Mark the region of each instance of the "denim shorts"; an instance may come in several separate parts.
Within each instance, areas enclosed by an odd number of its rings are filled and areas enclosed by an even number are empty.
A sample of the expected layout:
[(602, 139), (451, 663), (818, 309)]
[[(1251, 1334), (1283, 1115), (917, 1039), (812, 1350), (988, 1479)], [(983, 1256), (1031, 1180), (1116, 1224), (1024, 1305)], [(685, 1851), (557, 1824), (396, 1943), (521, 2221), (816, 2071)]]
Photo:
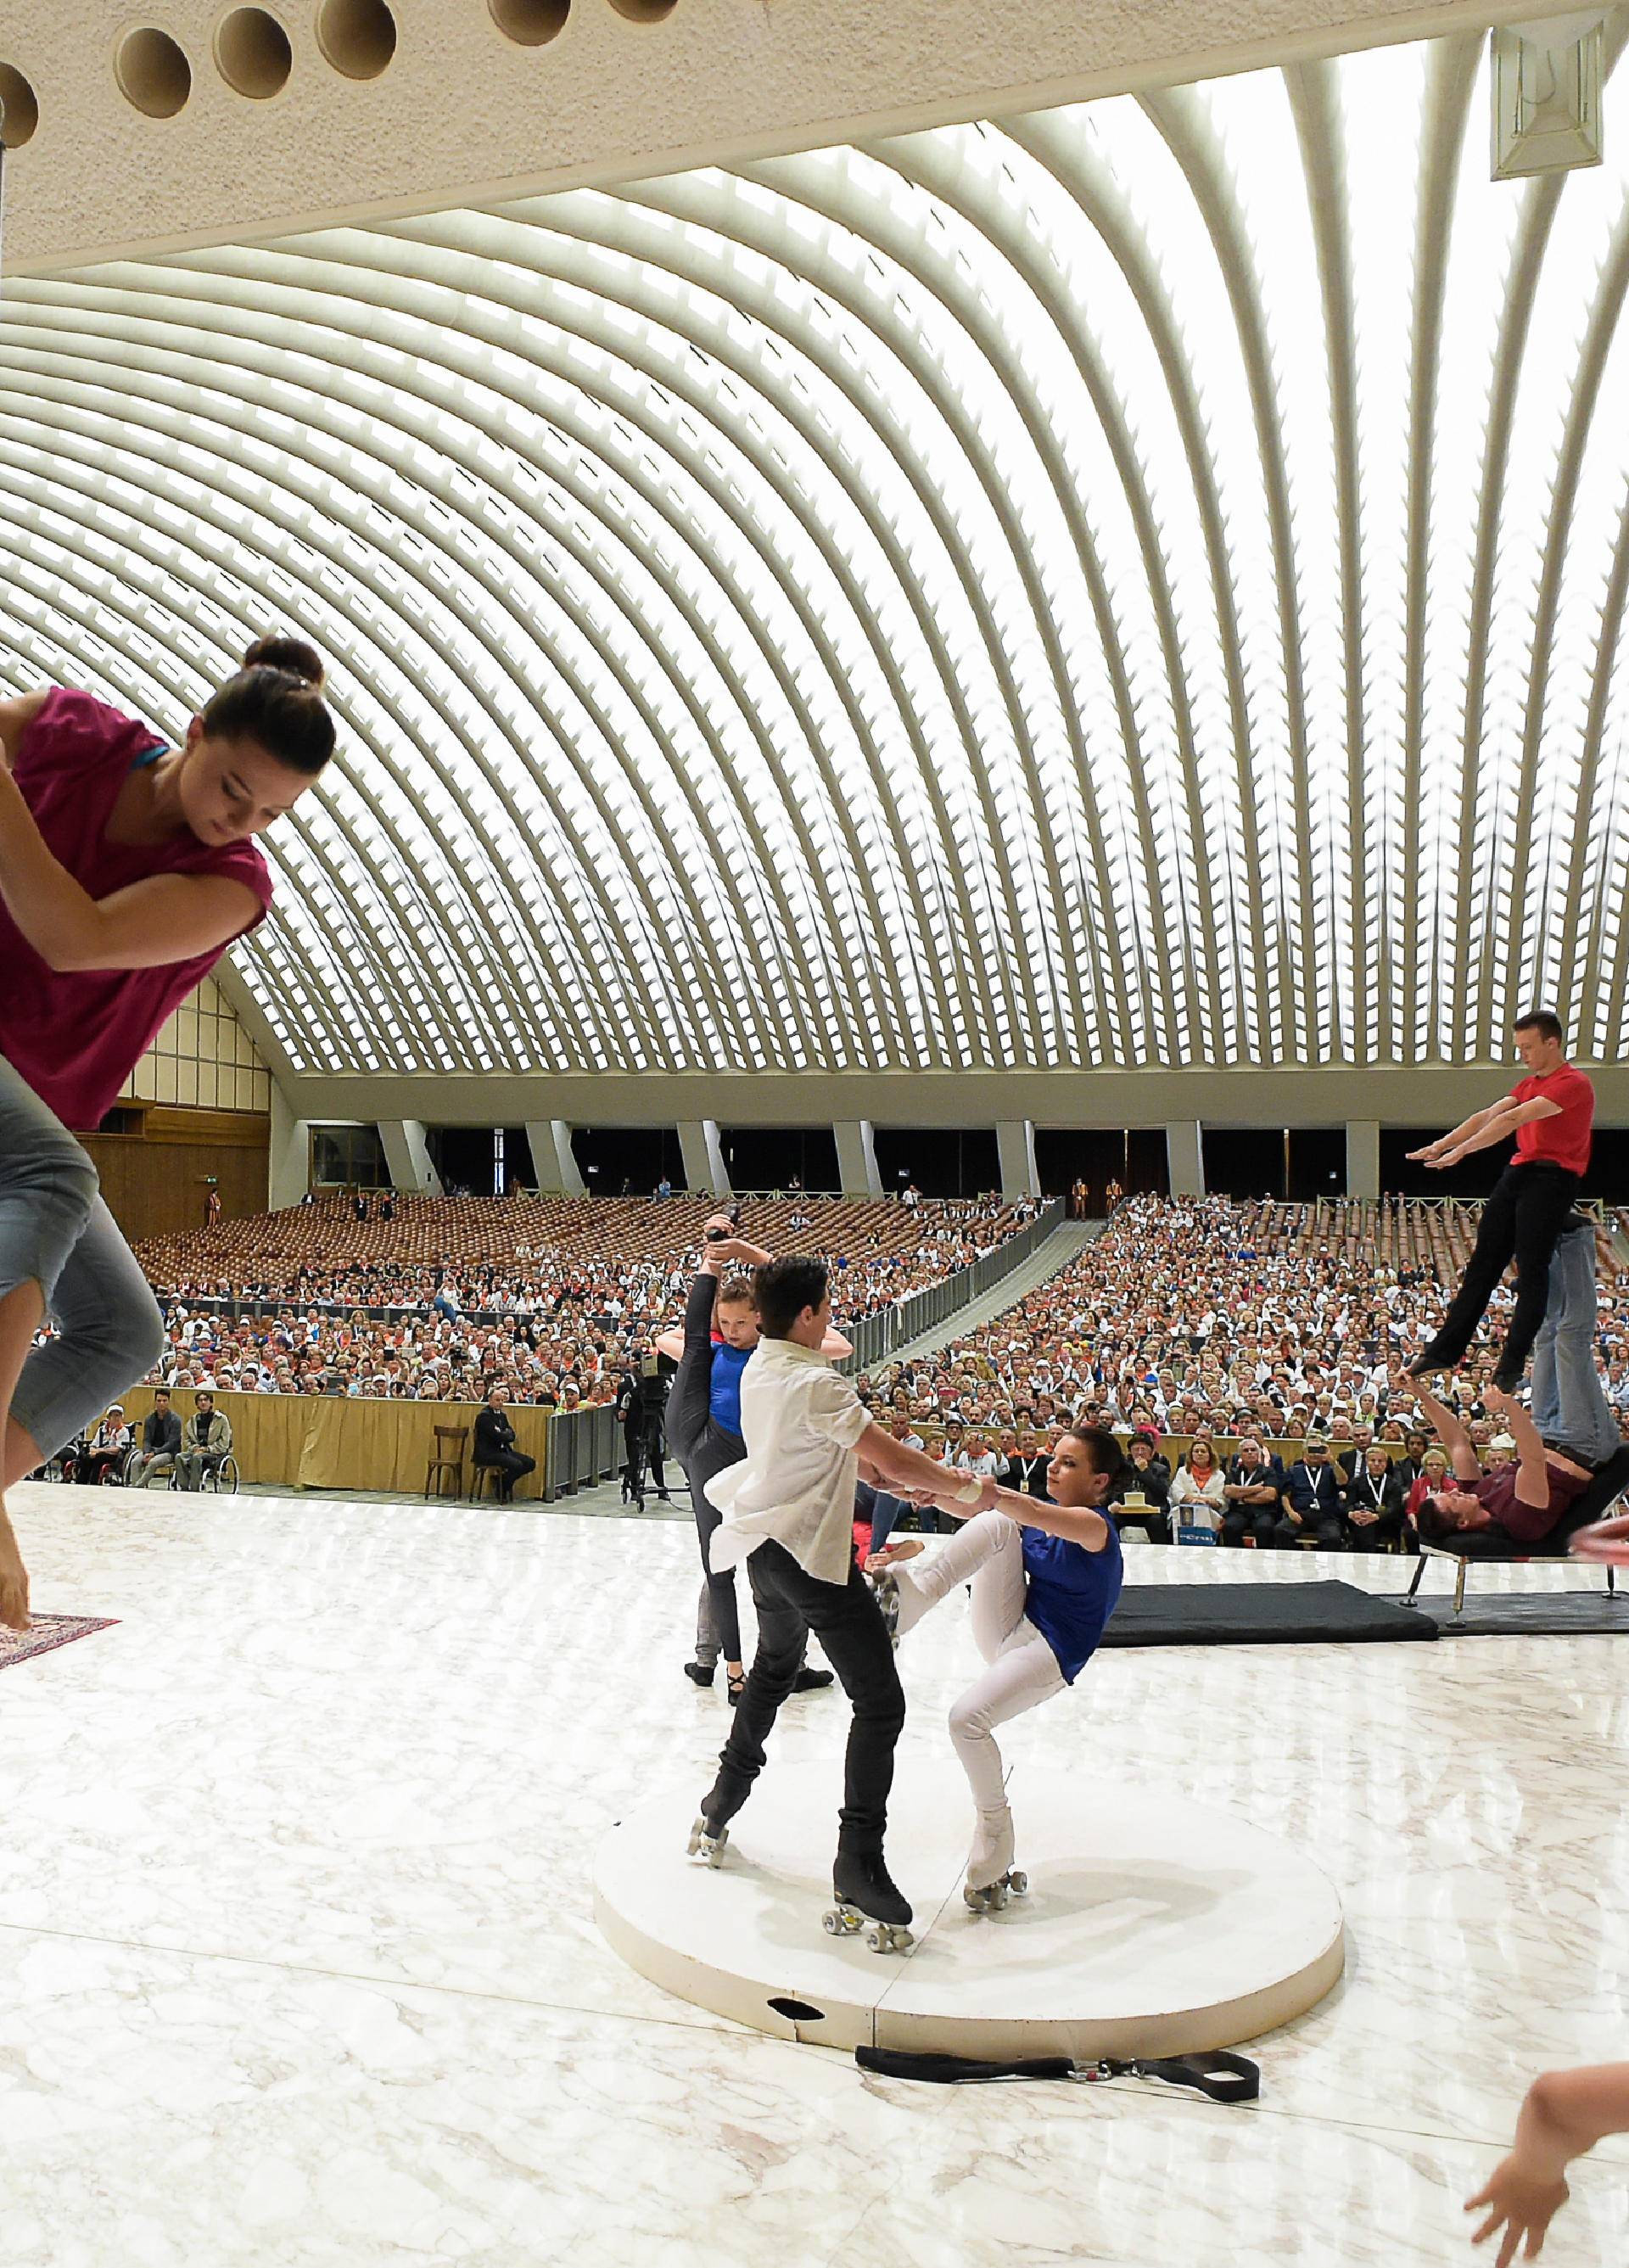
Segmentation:
[(28, 1353), (11, 1402), (10, 1416), (48, 1458), (158, 1362), (165, 1344), (162, 1321), (153, 1293), (99, 1192), (96, 1170), (85, 1151), (9, 1063), (0, 1056), (0, 1297), (26, 1283), (39, 1283), (58, 1335)]

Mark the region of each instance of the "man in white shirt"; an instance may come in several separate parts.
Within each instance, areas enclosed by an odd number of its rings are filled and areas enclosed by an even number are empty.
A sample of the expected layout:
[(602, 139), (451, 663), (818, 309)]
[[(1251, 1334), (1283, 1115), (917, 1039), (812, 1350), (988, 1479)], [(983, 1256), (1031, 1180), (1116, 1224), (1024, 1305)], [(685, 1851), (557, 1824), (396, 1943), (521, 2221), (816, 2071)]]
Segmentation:
[[(709, 1479), (705, 1492), (725, 1518), (710, 1542), (715, 1572), (746, 1558), (757, 1615), (758, 1643), (713, 1788), (703, 1800), (689, 1850), (718, 1864), (729, 1821), (741, 1808), (765, 1760), (764, 1742), (795, 1678), (810, 1631), (817, 1635), (853, 1707), (833, 1888), (837, 1904), (902, 1934), (912, 1911), (888, 1876), (882, 1854), (895, 1751), (906, 1710), (890, 1640), (873, 1592), (855, 1563), (852, 1538), (856, 1484), (860, 1474), (887, 1490), (944, 1489), (945, 1469), (885, 1432), (820, 1350), (831, 1321), (829, 1271), (819, 1259), (785, 1256), (757, 1270), (755, 1281), (761, 1333), (757, 1352), (741, 1377), (741, 1416), (747, 1457)], [(995, 1498), (993, 1482), (967, 1479), (961, 1494), (969, 1506), (985, 1509)]]

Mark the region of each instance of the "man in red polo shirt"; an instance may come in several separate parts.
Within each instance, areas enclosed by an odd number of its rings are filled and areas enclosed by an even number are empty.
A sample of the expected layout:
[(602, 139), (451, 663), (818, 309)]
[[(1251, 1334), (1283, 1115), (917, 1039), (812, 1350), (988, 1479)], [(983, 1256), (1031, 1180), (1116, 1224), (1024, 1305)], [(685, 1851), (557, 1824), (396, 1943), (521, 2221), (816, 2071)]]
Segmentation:
[(1478, 1235), (1462, 1284), (1434, 1338), (1408, 1369), (1415, 1379), (1458, 1366), (1495, 1288), (1514, 1257), (1517, 1270), (1516, 1299), (1495, 1374), (1495, 1385), (1507, 1395), (1519, 1387), (1547, 1306), (1552, 1256), (1589, 1162), (1594, 1104), (1592, 1082), (1566, 1061), (1562, 1024), (1550, 1011), (1535, 1011), (1515, 1025), (1515, 1045), (1528, 1072), (1512, 1092), (1411, 1157), (1440, 1170), (1515, 1134), (1516, 1152), (1484, 1207)]

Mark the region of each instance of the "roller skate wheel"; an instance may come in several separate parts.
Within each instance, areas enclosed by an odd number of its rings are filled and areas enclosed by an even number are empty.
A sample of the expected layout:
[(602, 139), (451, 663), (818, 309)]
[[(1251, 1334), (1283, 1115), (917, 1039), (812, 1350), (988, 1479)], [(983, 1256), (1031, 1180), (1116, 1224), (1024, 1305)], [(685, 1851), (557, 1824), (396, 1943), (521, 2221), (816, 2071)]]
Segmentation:
[(828, 1911), (823, 1917), (823, 1927), (827, 1934), (837, 1936), (842, 1933), (844, 1926), (842, 1917), (837, 1911)]
[(1021, 1896), (1027, 1895), (1029, 1886), (1027, 1873), (1021, 1870), (1015, 1870), (1007, 1876), (1008, 1886), (1014, 1896)]

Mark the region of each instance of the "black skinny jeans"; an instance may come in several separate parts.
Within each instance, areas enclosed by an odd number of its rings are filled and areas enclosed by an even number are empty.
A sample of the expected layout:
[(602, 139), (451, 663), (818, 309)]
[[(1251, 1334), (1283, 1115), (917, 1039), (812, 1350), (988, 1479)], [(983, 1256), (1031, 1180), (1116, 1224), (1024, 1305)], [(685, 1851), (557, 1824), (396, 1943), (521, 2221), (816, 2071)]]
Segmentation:
[[(745, 1457), (745, 1442), (714, 1422), (711, 1414), (712, 1349), (710, 1336), (704, 1343), (689, 1343), (672, 1383), (666, 1413), (668, 1441), (686, 1473), (697, 1526), (712, 1633), (726, 1663), (741, 1660), (741, 1643), (734, 1567), (713, 1573), (708, 1543), (724, 1518), (705, 1496), (705, 1483)], [(711, 1278), (707, 1279), (706, 1306), (709, 1326), (711, 1309)]]
[(766, 1760), (764, 1743), (795, 1678), (810, 1631), (818, 1637), (853, 1707), (845, 1759), (844, 1800), (839, 1813), (839, 1845), (854, 1851), (881, 1851), (896, 1745), (905, 1716), (905, 1700), (885, 1624), (872, 1587), (851, 1563), (844, 1586), (812, 1577), (778, 1543), (768, 1539), (755, 1549), (747, 1562), (758, 1621), (758, 1644), (713, 1788), (703, 1803), (704, 1815), (717, 1826), (740, 1811)]
[(1458, 1290), (1430, 1347), (1432, 1356), (1446, 1364), (1456, 1364), (1463, 1356), (1500, 1280), (1514, 1257), (1517, 1270), (1516, 1300), (1498, 1365), (1501, 1377), (1515, 1381), (1524, 1372), (1548, 1303), (1551, 1263), (1558, 1237), (1576, 1197), (1581, 1177), (1566, 1168), (1542, 1160), (1507, 1167), (1485, 1205), (1476, 1244)]

